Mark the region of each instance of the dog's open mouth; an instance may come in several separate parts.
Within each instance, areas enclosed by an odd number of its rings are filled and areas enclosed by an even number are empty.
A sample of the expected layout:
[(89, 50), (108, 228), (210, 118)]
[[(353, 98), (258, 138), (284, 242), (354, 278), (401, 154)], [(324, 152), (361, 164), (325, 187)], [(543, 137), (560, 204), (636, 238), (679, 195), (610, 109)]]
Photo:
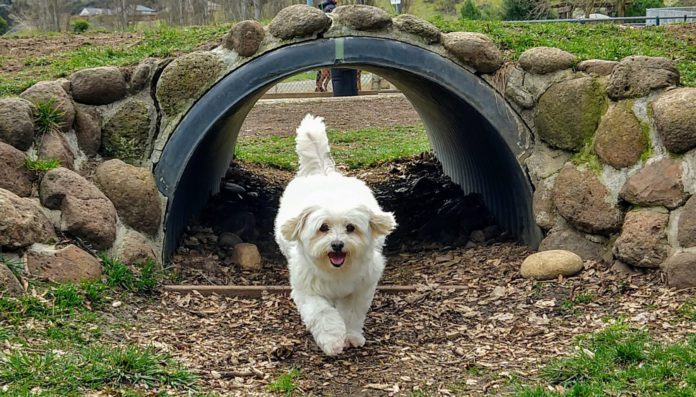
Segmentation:
[(343, 265), (344, 261), (345, 263), (346, 253), (344, 252), (330, 252), (328, 255), (331, 263), (333, 266), (337, 268)]

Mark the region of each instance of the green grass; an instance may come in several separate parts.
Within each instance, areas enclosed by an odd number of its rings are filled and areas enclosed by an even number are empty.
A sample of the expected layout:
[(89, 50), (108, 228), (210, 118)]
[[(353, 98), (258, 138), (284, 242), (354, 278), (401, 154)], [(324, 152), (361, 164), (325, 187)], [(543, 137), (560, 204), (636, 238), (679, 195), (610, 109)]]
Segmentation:
[(296, 389), (295, 381), (300, 375), (300, 371), (294, 368), (281, 375), (275, 380), (271, 383), (267, 385), (267, 389), (270, 391), (283, 394), (286, 396), (291, 396)]
[(618, 60), (631, 55), (660, 56), (675, 60), (681, 74), (682, 84), (696, 87), (696, 47), (674, 30), (667, 27), (649, 27), (637, 29), (623, 27), (609, 23), (585, 24), (556, 23), (532, 24), (514, 24), (498, 21), (451, 21), (435, 16), (431, 21), (445, 32), (458, 31), (482, 32), (490, 36), (499, 46), (505, 50), (508, 58), (515, 59), (526, 49), (538, 46), (557, 47), (577, 55), (580, 60), (594, 59)]
[(159, 284), (161, 273), (154, 262), (150, 261), (140, 264), (129, 266), (119, 261), (105, 255), (101, 255), (102, 262), (107, 286), (121, 288), (127, 291), (137, 293), (144, 295), (151, 295), (155, 293)]
[(287, 82), (302, 81), (310, 80), (314, 81), (316, 77), (316, 71), (307, 71), (291, 76), (283, 81), (283, 82)]
[(56, 159), (50, 159), (46, 160), (42, 159), (37, 159), (26, 157), (25, 160), (25, 166), (27, 170), (34, 172), (40, 173), (44, 173), (50, 170), (60, 167), (60, 162)]
[(693, 396), (696, 392), (696, 333), (681, 342), (666, 345), (655, 341), (644, 331), (631, 329), (622, 322), (611, 326), (600, 332), (580, 339), (577, 351), (571, 356), (553, 361), (542, 369), (542, 375), (547, 385), (561, 385), (566, 393), (551, 391), (544, 385), (521, 388), (514, 396), (520, 397), (552, 397), (561, 396), (588, 397), (614, 395), (680, 397)]
[[(395, 127), (383, 129), (373, 128), (347, 132), (328, 131), (332, 154), (337, 164), (344, 164), (351, 168), (367, 167), (381, 163), (418, 154), (430, 150), (428, 139), (422, 127)], [(235, 157), (241, 160), (288, 170), (295, 170), (297, 166), (297, 157), (294, 137), (268, 136), (270, 137), (241, 137), (236, 148)]]
[(57, 107), (55, 100), (51, 99), (52, 100), (37, 103), (35, 109), (35, 123), (37, 131), (41, 134), (45, 134), (51, 132), (60, 130), (65, 123), (65, 113)]

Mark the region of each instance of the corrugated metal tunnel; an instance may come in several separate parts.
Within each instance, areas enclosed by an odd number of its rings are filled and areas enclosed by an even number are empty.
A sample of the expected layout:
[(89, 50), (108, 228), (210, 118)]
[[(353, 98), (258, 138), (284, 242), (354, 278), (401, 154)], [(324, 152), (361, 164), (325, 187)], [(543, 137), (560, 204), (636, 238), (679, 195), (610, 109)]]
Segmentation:
[(532, 209), (532, 187), (518, 158), (525, 150), (530, 135), (516, 114), (503, 98), (481, 78), (444, 57), (420, 47), (391, 40), (363, 37), (348, 37), (332, 39), (320, 39), (282, 47), (255, 58), (224, 77), (195, 103), (172, 134), (154, 170), (159, 189), (168, 199), (165, 227), (164, 255), (167, 259), (174, 251), (187, 224), (206, 204), (211, 194), (217, 191), (220, 180), (232, 159), (237, 136), (244, 120), (251, 109), (264, 92), (281, 80), (301, 71), (335, 65), (359, 68), (387, 78), (405, 94), (421, 117), (436, 155), (443, 165), (444, 171), (467, 193), (479, 192), (500, 225), (526, 244), (536, 248), (542, 235), (534, 220)]

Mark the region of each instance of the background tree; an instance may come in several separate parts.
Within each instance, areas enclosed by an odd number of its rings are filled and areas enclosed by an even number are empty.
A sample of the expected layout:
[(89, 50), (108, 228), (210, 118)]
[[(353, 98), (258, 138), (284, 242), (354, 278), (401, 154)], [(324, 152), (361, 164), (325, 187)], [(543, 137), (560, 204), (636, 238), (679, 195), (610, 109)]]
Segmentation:
[(503, 16), (505, 20), (524, 20), (545, 19), (549, 19), (552, 14), (549, 0), (503, 0)]
[(461, 17), (463, 19), (474, 20), (478, 20), (482, 18), (482, 14), (478, 7), (474, 4), (473, 0), (466, 0), (462, 7), (460, 11)]
[(647, 8), (659, 8), (664, 6), (663, 0), (634, 0), (631, 4), (627, 6), (625, 12), (625, 16), (645, 16)]

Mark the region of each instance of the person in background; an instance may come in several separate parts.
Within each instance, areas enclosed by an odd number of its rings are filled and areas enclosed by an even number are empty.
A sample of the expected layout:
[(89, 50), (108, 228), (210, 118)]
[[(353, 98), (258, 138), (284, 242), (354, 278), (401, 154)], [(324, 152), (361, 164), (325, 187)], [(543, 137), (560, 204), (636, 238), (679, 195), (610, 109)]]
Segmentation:
[(328, 13), (332, 12), (336, 7), (337, 5), (337, 1), (335, 0), (324, 0), (321, 4), (320, 2), (319, 8), (325, 12)]
[[(321, 69), (317, 71), (316, 80), (316, 85), (315, 92), (323, 92), (327, 91), (329, 81), (331, 80), (330, 73), (330, 69)], [(337, 0), (325, 0), (320, 3), (318, 7), (323, 11), (327, 13), (331, 13), (335, 9), (337, 5)]]

